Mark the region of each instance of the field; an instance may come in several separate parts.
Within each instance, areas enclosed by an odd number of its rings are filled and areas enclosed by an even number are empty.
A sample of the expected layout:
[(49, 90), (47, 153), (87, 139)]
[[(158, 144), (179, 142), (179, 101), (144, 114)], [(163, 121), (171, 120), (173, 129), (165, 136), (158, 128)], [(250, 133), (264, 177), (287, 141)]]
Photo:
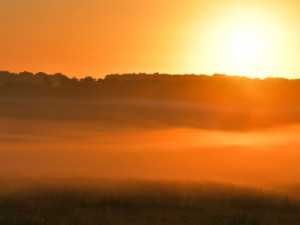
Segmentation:
[(35, 182), (24, 180), (2, 180), (6, 185), (2, 187), (0, 198), (0, 224), (7, 225), (13, 224), (18, 225), (28, 224), (50, 225), (54, 224), (61, 225), (77, 224), (100, 225), (135, 225), (153, 224), (176, 225), (211, 225), (215, 224), (222, 225), (283, 225), (300, 224), (300, 202), (285, 195), (254, 189), (229, 185), (210, 183), (176, 182), (159, 181), (93, 180), (63, 180)]
[(0, 109), (0, 225), (145, 225), (182, 225), (300, 225), (300, 168), (298, 111), (284, 107), (284, 115), (278, 108), (251, 110), (241, 107), (231, 109), (209, 104), (196, 104), (189, 102), (181, 102), (128, 99), (93, 100), (47, 99), (1, 99)]
[(1, 49), (0, 54), (0, 225), (300, 225), (300, 0), (257, 0), (249, 1), (227, 0), (61, 0), (0, 0)]

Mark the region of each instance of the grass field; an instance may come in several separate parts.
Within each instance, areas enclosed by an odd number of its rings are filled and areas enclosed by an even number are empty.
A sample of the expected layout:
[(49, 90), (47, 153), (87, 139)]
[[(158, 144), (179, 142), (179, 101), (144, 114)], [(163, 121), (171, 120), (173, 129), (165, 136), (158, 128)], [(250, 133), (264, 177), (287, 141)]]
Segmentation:
[(183, 225), (270, 225), (295, 225), (300, 224), (300, 201), (281, 195), (256, 189), (210, 183), (184, 183), (149, 181), (112, 181), (66, 182), (42, 182), (33, 184), (29, 182), (24, 184), (18, 183), (7, 185), (9, 182), (2, 181), (0, 199), (0, 225), (23, 225), (27, 224), (56, 225), (82, 224), (95, 225), (144, 225), (148, 224)]

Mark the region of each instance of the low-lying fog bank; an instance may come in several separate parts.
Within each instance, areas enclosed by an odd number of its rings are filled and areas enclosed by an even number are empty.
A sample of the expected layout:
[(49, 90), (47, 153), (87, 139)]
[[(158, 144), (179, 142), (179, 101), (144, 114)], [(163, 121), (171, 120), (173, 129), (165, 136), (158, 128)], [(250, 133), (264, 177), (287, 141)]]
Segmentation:
[(213, 130), (236, 131), (248, 131), (266, 129), (274, 127), (300, 123), (300, 107), (296, 104), (289, 103), (278, 105), (268, 105), (244, 102), (238, 104), (207, 102), (203, 102), (183, 101), (138, 99), (127, 98), (82, 99), (73, 99), (15, 98), (0, 98), (0, 118), (6, 119), (10, 118), (28, 120), (37, 120), (62, 122), (76, 122), (101, 124), (105, 123), (110, 126), (127, 126), (141, 128), (160, 128), (158, 129), (184, 127)]
[(94, 177), (187, 180), (213, 181), (247, 185), (258, 187), (296, 184), (300, 183), (300, 155), (299, 151), (300, 143), (298, 136), (300, 129), (299, 125), (272, 128), (264, 130), (242, 132), (238, 131), (227, 131), (186, 128), (181, 127), (160, 129), (119, 126), (89, 122), (69, 122), (40, 120), (6, 119), (2, 118), (0, 130), (0, 177), (7, 177)]
[(298, 150), (300, 146), (297, 107), (288, 106), (279, 108), (235, 106), (203, 103), (117, 99), (88, 100), (40, 99), (1, 99), (0, 112), (0, 177), (14, 178), (19, 177), (41, 178), (54, 177), (62, 178), (81, 177), (97, 178), (102, 177), (117, 179), (155, 179), (182, 181), (188, 180), (221, 182), (263, 188), (274, 188), (279, 189), (283, 186), (295, 187), (300, 181), (300, 154)]

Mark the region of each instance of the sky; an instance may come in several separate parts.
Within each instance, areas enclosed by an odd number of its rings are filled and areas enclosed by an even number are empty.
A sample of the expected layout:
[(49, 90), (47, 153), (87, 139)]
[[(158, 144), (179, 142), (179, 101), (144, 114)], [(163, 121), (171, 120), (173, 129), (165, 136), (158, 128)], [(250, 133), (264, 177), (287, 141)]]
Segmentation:
[(103, 77), (107, 74), (118, 73), (138, 73), (142, 72), (151, 73), (157, 72), (175, 74), (184, 74), (188, 73), (201, 74), (225, 73), (229, 75), (243, 75), (262, 78), (272, 76), (291, 78), (300, 78), (300, 13), (300, 2), (295, 0), (208, 0), (92, 0), (0, 0), (0, 70), (7, 70), (11, 72), (20, 72), (24, 71), (54, 73), (60, 72), (69, 76), (83, 77), (88, 76)]

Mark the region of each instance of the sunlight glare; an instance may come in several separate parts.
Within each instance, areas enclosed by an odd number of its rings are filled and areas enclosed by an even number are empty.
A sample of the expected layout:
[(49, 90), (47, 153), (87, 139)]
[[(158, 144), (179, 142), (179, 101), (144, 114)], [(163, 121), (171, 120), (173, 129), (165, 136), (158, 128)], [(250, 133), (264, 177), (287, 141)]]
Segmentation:
[(233, 38), (232, 43), (230, 44), (233, 51), (234, 56), (238, 58), (237, 59), (250, 61), (257, 57), (260, 52), (262, 43), (262, 38), (258, 37), (260, 36), (254, 33), (255, 32), (247, 31), (241, 31), (243, 32), (238, 32)]
[[(264, 78), (270, 76), (278, 76), (280, 71), (287, 68), (286, 56), (291, 55), (288, 51), (291, 47), (292, 43), (296, 42), (291, 28), (273, 11), (265, 7), (258, 5), (252, 5), (252, 6), (240, 4), (222, 10), (218, 16), (210, 20), (204, 28), (203, 26), (199, 32), (196, 20), (194, 25), (195, 29), (191, 29), (190, 49), (186, 52), (188, 64), (192, 71), (204, 72), (208, 74), (221, 73), (225, 73), (229, 75), (238, 75), (252, 77)], [(192, 34), (197, 32), (197, 36)]]

